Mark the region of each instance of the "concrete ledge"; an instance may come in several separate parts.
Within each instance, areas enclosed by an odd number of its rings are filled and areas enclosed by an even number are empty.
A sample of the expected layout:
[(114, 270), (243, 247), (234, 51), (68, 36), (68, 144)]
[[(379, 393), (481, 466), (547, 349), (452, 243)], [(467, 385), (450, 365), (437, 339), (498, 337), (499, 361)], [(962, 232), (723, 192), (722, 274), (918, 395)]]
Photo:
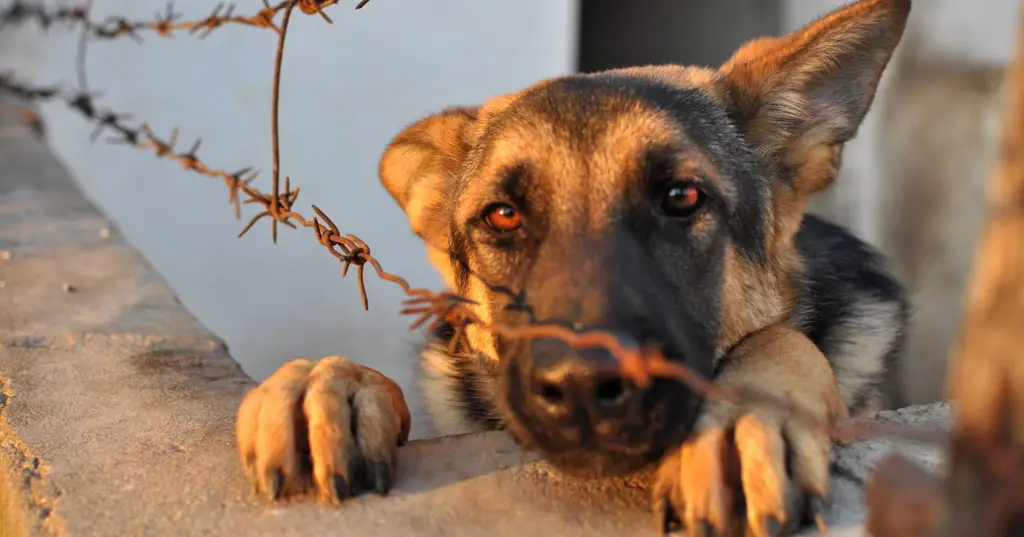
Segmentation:
[[(226, 346), (185, 310), (161, 277), (128, 245), (102, 213), (83, 197), (61, 165), (9, 108), (0, 105), (0, 383), (0, 535), (280, 535), (284, 534), (500, 536), (543, 535), (574, 536), (659, 535), (647, 499), (644, 477), (607, 481), (580, 481), (564, 478), (515, 447), (501, 432), (414, 442), (401, 451), (397, 490), (388, 498), (363, 496), (338, 509), (304, 501), (276, 507), (253, 495), (243, 477), (235, 450), (233, 420), (242, 396), (254, 384), (228, 354)], [(859, 491), (870, 468), (894, 446), (874, 440), (837, 450), (834, 508), (829, 515), (833, 535), (858, 535), (863, 512)], [(885, 420), (948, 424), (948, 409), (940, 406), (883, 414)], [(935, 465), (939, 454), (919, 451), (910, 454)]]

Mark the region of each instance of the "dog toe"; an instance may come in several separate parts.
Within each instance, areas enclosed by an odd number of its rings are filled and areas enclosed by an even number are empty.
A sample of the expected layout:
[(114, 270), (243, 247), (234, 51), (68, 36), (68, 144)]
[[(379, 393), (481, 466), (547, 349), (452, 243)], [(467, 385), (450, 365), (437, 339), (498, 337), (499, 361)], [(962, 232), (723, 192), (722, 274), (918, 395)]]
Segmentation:
[(800, 527), (807, 514), (821, 514), (827, 489), (830, 445), (827, 430), (790, 419), (786, 413), (721, 407), (705, 413), (697, 430), (681, 447), (664, 458), (656, 474), (654, 494), (662, 516), (661, 526), (665, 534), (680, 530), (687, 535), (767, 537), (785, 535)]
[(831, 444), (827, 429), (795, 419), (780, 412), (775, 414), (758, 412), (746, 415), (737, 422), (735, 436), (742, 469), (742, 490), (746, 506), (747, 525), (755, 537), (774, 536), (795, 531), (810, 516), (822, 527), (821, 517), (829, 484), (829, 471)]
[(688, 535), (728, 535), (732, 525), (730, 514), (733, 509), (734, 495), (729, 485), (731, 471), (727, 448), (726, 430), (720, 427), (708, 427), (663, 460), (657, 471), (654, 488), (657, 501), (663, 505), (663, 528), (667, 534), (673, 529), (683, 530)]
[(306, 360), (294, 360), (279, 369), (263, 383), (261, 402), (257, 417), (254, 446), (254, 465), (253, 472), (259, 489), (270, 499), (277, 500), (287, 495), (299, 493), (304, 488), (303, 479), (302, 456), (306, 443), (300, 405), (312, 364)]
[(746, 523), (755, 537), (764, 537), (777, 535), (783, 524), (791, 519), (790, 499), (793, 493), (786, 467), (786, 448), (779, 424), (771, 415), (747, 414), (737, 421), (734, 434), (735, 444), (740, 462), (743, 497), (746, 505)]
[(311, 373), (304, 409), (309, 425), (310, 448), (313, 461), (313, 473), (321, 496), (332, 501), (340, 500), (337, 483), (344, 483), (346, 493), (352, 493), (355, 489), (375, 491), (384, 495), (392, 488), (397, 447), (407, 439), (407, 415), (403, 417), (404, 401), (394, 396), (392, 383), (377, 372), (363, 368), (343, 358), (330, 357), (322, 360)]
[(365, 489), (385, 494), (393, 487), (398, 445), (408, 440), (409, 414), (400, 389), (393, 382), (374, 370), (360, 366), (340, 357), (327, 357), (315, 363), (304, 360), (289, 362), (246, 396), (239, 408), (237, 425), (238, 447), (244, 470), (256, 491), (275, 501), (313, 490), (323, 502), (337, 504)]

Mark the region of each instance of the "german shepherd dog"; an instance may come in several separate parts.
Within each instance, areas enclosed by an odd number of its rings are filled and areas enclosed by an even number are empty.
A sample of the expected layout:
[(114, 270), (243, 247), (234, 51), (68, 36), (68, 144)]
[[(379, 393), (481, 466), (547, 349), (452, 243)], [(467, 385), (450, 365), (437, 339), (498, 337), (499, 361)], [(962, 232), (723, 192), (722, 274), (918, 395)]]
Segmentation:
[[(449, 434), (488, 429), (506, 429), (522, 447), (540, 452), (553, 466), (572, 474), (608, 477), (653, 468), (653, 496), (668, 529), (713, 530), (713, 534), (774, 535), (799, 527), (829, 496), (829, 424), (883, 406), (896, 374), (909, 312), (903, 288), (887, 271), (880, 253), (842, 228), (805, 212), (809, 198), (836, 178), (844, 143), (855, 137), (907, 22), (911, 0), (862, 0), (838, 9), (790, 35), (752, 39), (718, 69), (678, 66), (647, 66), (554, 77), (475, 107), (449, 108), (406, 127), (387, 148), (379, 165), (381, 182), (407, 214), (412, 230), (428, 244), (429, 257), (451, 290), (474, 301), (473, 310), (486, 322), (520, 326), (531, 319), (499, 287), (524, 293), (537, 320), (613, 332), (633, 342), (656, 342), (668, 357), (728, 388), (772, 394), (788, 404), (728, 403), (704, 398), (678, 381), (658, 380), (643, 388), (608, 372), (614, 357), (602, 349), (575, 350), (557, 339), (505, 339), (471, 324), (464, 343), (451, 350), (452, 326), (433, 330), (421, 351), (423, 394), (438, 433)], [(410, 418), (401, 389), (379, 372), (339, 357), (288, 362), (243, 400), (237, 421), (238, 450), (255, 489), (275, 499), (312, 490), (324, 501), (336, 502), (367, 489), (385, 493), (392, 487), (397, 448), (408, 439)]]

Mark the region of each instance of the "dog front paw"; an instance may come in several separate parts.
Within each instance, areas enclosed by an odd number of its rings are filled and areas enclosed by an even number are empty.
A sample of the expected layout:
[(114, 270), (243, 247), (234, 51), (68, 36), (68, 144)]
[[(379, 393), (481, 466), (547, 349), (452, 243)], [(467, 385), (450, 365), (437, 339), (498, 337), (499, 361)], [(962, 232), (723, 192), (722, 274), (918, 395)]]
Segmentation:
[(401, 389), (392, 381), (377, 371), (353, 363), (343, 357), (328, 357), (316, 362), (299, 358), (284, 365), (246, 396), (239, 408), (236, 429), (238, 448), (244, 469), (256, 493), (262, 493), (274, 500), (315, 491), (322, 502), (335, 503), (367, 489), (386, 495), (393, 485), (396, 467), (397, 447), (408, 440), (410, 417)]
[(680, 531), (689, 536), (726, 536), (773, 537), (787, 534), (798, 528), (811, 516), (817, 517), (823, 508), (829, 484), (830, 438), (826, 423), (796, 416), (795, 411), (760, 407), (749, 408), (723, 403), (712, 403), (703, 415), (691, 439), (663, 459), (656, 473), (654, 495), (666, 534)]

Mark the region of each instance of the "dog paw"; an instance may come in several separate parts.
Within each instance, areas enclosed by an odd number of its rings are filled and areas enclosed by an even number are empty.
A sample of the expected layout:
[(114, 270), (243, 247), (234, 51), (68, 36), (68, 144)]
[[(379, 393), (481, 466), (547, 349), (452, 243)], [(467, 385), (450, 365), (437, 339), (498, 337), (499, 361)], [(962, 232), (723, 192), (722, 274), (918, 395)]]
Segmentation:
[(828, 491), (831, 442), (828, 429), (824, 422), (800, 418), (792, 411), (712, 403), (704, 413), (690, 439), (663, 459), (655, 476), (654, 497), (666, 534), (679, 532), (691, 536), (729, 536), (762, 537), (785, 535), (802, 526), (809, 516), (819, 517)]
[(256, 493), (262, 493), (273, 501), (314, 491), (323, 502), (336, 503), (365, 490), (388, 494), (394, 482), (398, 447), (408, 440), (410, 417), (401, 389), (391, 380), (375, 370), (355, 364), (343, 357), (328, 357), (316, 362), (303, 359), (294, 360), (284, 365), (260, 385), (249, 392), (240, 405), (236, 425), (238, 448), (244, 469)]

